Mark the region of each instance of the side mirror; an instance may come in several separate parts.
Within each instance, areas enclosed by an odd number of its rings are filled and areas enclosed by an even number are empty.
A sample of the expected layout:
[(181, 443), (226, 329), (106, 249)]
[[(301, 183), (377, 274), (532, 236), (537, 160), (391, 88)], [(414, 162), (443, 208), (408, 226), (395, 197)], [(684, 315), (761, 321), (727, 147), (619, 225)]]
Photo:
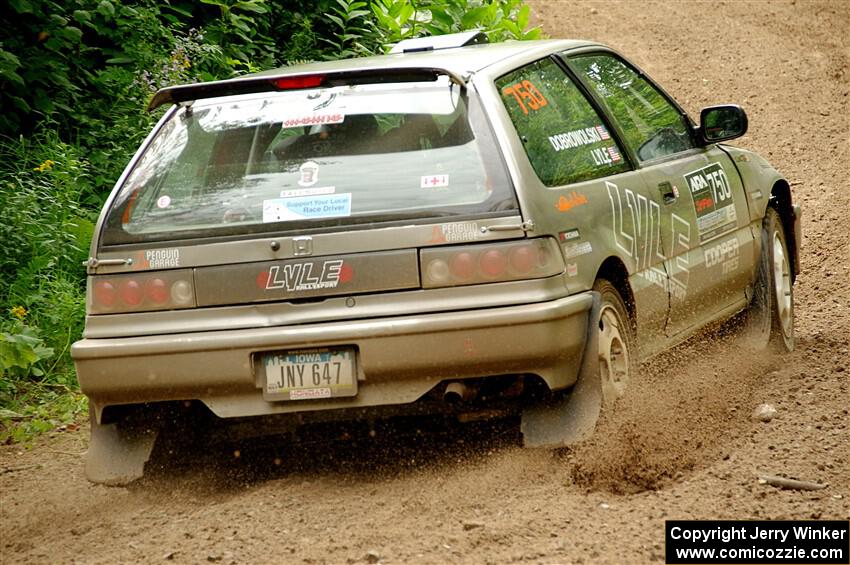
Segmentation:
[(705, 108), (701, 110), (698, 132), (701, 139), (706, 144), (719, 142), (743, 136), (746, 132), (748, 127), (748, 121), (745, 111), (738, 105), (722, 105)]

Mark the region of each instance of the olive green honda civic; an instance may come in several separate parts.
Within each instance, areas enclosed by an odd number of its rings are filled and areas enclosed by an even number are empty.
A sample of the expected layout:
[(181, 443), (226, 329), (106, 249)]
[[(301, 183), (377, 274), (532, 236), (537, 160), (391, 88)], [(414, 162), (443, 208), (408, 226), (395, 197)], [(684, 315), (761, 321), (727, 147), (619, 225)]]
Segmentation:
[(609, 47), (585, 41), (554, 40), (487, 44), (484, 34), (472, 33), (404, 41), (384, 56), (294, 66), (224, 81), (169, 87), (156, 93), (150, 107), (170, 106), (120, 177), (101, 214), (87, 264), (88, 288), (85, 334), (72, 349), (81, 388), (90, 400), (92, 439), (86, 462), (87, 475), (95, 482), (124, 483), (141, 477), (158, 436), (296, 433), (316, 423), (408, 416), (467, 420), (497, 414), (517, 414), (526, 446), (567, 446), (592, 434), (599, 413), (621, 396), (636, 365), (712, 324), (737, 315), (745, 320), (743, 336), (757, 347), (790, 350), (794, 344), (793, 282), (799, 270), (800, 210), (792, 201), (789, 183), (760, 156), (722, 143), (747, 132), (747, 116), (738, 105), (703, 108), (697, 124), (645, 73)]

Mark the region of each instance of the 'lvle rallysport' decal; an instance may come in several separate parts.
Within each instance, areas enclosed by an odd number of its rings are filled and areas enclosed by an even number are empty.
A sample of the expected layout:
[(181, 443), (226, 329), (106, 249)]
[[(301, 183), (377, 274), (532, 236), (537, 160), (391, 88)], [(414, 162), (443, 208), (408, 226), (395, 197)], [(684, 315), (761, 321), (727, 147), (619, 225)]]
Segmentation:
[(724, 169), (719, 163), (714, 163), (684, 175), (692, 194), (697, 218), (698, 229), (701, 243), (735, 228), (737, 220), (735, 208), (729, 181)]
[(416, 249), (399, 250), (352, 254), (319, 258), (303, 258), (230, 264), (195, 268), (195, 285), (197, 304), (201, 307), (218, 305), (344, 295), (392, 290), (412, 289), (420, 287), (418, 264), (418, 254)]
[(683, 300), (686, 294), (689, 280), (689, 262), (687, 253), (690, 248), (691, 226), (685, 219), (671, 212), (671, 225), (672, 259), (669, 276), (661, 266), (667, 258), (664, 253), (660, 233), (661, 224), (660, 209), (658, 203), (628, 189), (620, 189), (615, 183), (605, 182), (612, 210), (614, 239), (616, 246), (636, 262), (635, 268), (640, 275), (652, 283), (666, 289), (672, 297)]
[(343, 271), (343, 260), (323, 261), (321, 269), (315, 268), (319, 265), (310, 262), (302, 263), (288, 263), (281, 266), (273, 265), (269, 269), (265, 286), (265, 290), (278, 289), (285, 289), (290, 292), (331, 288), (336, 288), (340, 282)]

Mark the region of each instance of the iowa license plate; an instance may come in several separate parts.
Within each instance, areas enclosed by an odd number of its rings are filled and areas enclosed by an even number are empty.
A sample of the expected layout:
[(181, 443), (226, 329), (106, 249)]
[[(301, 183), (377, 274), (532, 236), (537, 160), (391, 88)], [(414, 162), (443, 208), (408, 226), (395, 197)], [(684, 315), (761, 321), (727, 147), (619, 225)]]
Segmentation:
[(262, 354), (262, 360), (265, 372), (264, 397), (268, 400), (299, 400), (318, 399), (345, 396), (355, 396), (357, 392), (357, 375), (355, 365), (355, 350), (351, 348), (318, 348)]

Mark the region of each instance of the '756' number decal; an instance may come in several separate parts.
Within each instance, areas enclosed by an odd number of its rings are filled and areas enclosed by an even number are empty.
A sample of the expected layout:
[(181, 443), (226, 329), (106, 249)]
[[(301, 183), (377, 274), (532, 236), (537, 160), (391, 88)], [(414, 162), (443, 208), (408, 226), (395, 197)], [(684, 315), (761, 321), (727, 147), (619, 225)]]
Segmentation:
[(549, 104), (546, 99), (538, 89), (528, 80), (525, 80), (503, 88), (502, 92), (504, 96), (513, 96), (525, 115), (529, 115), (529, 108), (535, 111)]

